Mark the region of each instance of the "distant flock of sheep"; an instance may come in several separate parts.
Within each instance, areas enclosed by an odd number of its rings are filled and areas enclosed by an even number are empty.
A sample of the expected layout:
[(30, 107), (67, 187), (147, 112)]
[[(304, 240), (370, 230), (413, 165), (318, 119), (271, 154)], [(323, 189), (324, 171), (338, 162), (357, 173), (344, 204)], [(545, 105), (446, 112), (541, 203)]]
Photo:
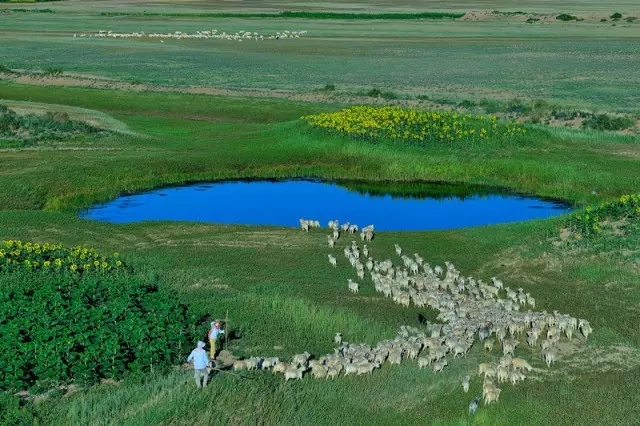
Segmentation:
[(101, 30), (96, 33), (74, 33), (73, 37), (122, 38), (151, 38), (166, 39), (214, 39), (238, 41), (249, 40), (253, 39), (257, 41), (268, 40), (274, 40), (294, 38), (298, 38), (308, 33), (305, 30), (297, 31), (284, 30), (284, 31), (266, 35), (243, 30), (232, 34), (213, 29), (213, 30), (198, 31), (195, 33), (187, 33), (179, 31), (164, 33), (149, 33), (141, 32), (123, 33), (104, 30)]
[[(511, 289), (494, 276), (488, 283), (470, 276), (465, 277), (450, 262), (432, 267), (417, 252), (408, 257), (399, 245), (395, 243), (395, 252), (401, 261), (394, 264), (391, 259), (379, 261), (370, 256), (370, 248), (365, 244), (361, 247), (353, 240), (342, 252), (361, 282), (368, 276), (376, 291), (403, 306), (429, 307), (439, 312), (437, 318), (441, 323), (428, 323), (425, 330), (403, 325), (394, 339), (384, 340), (373, 346), (344, 342), (340, 332), (333, 338), (336, 345), (335, 352), (313, 359), (308, 352), (296, 355), (288, 362), (275, 358), (253, 357), (235, 362), (233, 368), (237, 370), (259, 368), (284, 374), (285, 381), (302, 378), (307, 370), (315, 379), (327, 379), (350, 374), (370, 374), (386, 362), (392, 365), (414, 359), (419, 369), (430, 367), (436, 373), (441, 372), (449, 365), (449, 361), (466, 356), (470, 348), (478, 341), (482, 345), (483, 351), (492, 352), (498, 344), (503, 355), (497, 363), (481, 363), (478, 367), (478, 376), (483, 376), (483, 396), (485, 405), (498, 401), (501, 391), (497, 384), (510, 382), (513, 386), (525, 379), (525, 373), (535, 369), (525, 360), (514, 355), (523, 340), (532, 351), (539, 347), (541, 357), (549, 368), (558, 358), (558, 343), (563, 336), (570, 341), (578, 332), (587, 339), (592, 330), (588, 321), (560, 313), (535, 312), (535, 299), (521, 288)], [(358, 233), (358, 225), (330, 221), (327, 226), (332, 233), (327, 236), (329, 248), (334, 248), (341, 232)], [(374, 236), (374, 225), (369, 225), (361, 230), (361, 241), (371, 242)], [(319, 227), (319, 221), (300, 219), (300, 227), (306, 232)], [(356, 293), (362, 288), (360, 283), (349, 278), (347, 285), (349, 291)], [(461, 383), (464, 392), (468, 392), (472, 376), (465, 376)], [(339, 258), (329, 253), (328, 258), (331, 266), (337, 267)], [(478, 398), (470, 406), (470, 411), (476, 410)]]

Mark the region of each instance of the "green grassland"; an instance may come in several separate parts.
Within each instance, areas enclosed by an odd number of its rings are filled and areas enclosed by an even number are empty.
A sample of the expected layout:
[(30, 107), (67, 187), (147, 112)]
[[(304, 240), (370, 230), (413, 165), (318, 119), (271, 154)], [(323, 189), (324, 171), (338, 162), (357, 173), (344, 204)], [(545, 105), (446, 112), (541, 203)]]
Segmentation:
[[(3, 65), (13, 69), (42, 70), (56, 66), (69, 73), (87, 74), (122, 81), (189, 88), (204, 86), (242, 90), (250, 89), (266, 91), (283, 90), (294, 93), (312, 93), (329, 83), (335, 85), (338, 92), (357, 93), (376, 87), (409, 98), (424, 96), (434, 99), (541, 99), (571, 107), (610, 111), (636, 111), (634, 70), (639, 67), (637, 38), (640, 34), (640, 24), (626, 23), (613, 27), (610, 22), (528, 24), (521, 22), (490, 21), (486, 22), (366, 20), (359, 21), (290, 19), (264, 19), (166, 18), (150, 20), (135, 16), (126, 17), (17, 13), (3, 19)], [(228, 41), (224, 40), (172, 39), (163, 40), (147, 38), (120, 39), (72, 37), (74, 34), (95, 33), (99, 31), (162, 33), (180, 31), (188, 33), (212, 29), (231, 34), (243, 30), (270, 36), (285, 30), (308, 32), (298, 39)]]
[[(98, 16), (98, 12), (212, 13), (223, 3), (47, 2), (56, 13), (1, 16), (2, 66), (23, 71), (61, 67), (73, 87), (77, 75), (181, 88), (210, 87), (236, 90), (236, 96), (52, 86), (36, 79), (18, 80), (4, 74), (0, 83), (0, 103), (24, 112), (63, 111), (75, 118), (102, 123), (114, 132), (102, 137), (63, 141), (20, 149), (0, 139), (0, 238), (87, 245), (105, 252), (117, 252), (141, 273), (155, 278), (189, 307), (204, 338), (209, 317), (230, 316), (230, 348), (235, 354), (289, 357), (306, 349), (317, 356), (333, 352), (333, 335), (340, 330), (348, 341), (372, 343), (394, 336), (399, 325), (419, 325), (420, 314), (434, 321), (435, 311), (401, 307), (377, 294), (368, 280), (358, 295), (347, 293), (346, 282), (354, 273), (341, 258), (337, 270), (328, 265), (325, 231), (303, 233), (299, 229), (167, 222), (114, 225), (79, 219), (77, 212), (99, 201), (159, 186), (206, 180), (299, 177), (349, 180), (355, 188), (367, 188), (378, 180), (400, 192), (405, 182), (430, 181), (497, 186), (567, 201), (581, 207), (639, 191), (639, 136), (527, 125), (527, 137), (513, 144), (490, 141), (483, 145), (443, 145), (420, 148), (386, 141), (375, 145), (310, 129), (299, 121), (299, 116), (341, 109), (346, 100), (310, 96), (329, 82), (348, 94), (378, 87), (410, 96), (425, 95), (459, 99), (536, 99), (600, 111), (640, 112), (636, 103), (639, 24), (582, 23), (533, 25), (512, 22), (404, 21), (327, 21), (323, 20), (178, 17)], [(419, 252), (431, 265), (452, 261), (464, 274), (487, 280), (493, 275), (536, 296), (537, 310), (558, 311), (589, 320), (595, 331), (587, 341), (580, 335), (555, 365), (547, 369), (537, 349), (519, 348), (516, 352), (537, 369), (522, 385), (505, 384), (498, 404), (482, 407), (474, 418), (467, 415), (468, 401), (482, 392), (476, 364), (499, 356), (483, 354), (479, 345), (439, 376), (410, 362), (377, 370), (370, 376), (288, 382), (268, 372), (246, 372), (245, 378), (219, 373), (205, 390), (195, 391), (191, 371), (177, 368), (109, 383), (28, 399), (21, 412), (25, 424), (407, 424), (635, 424), (640, 413), (640, 329), (638, 325), (640, 240), (637, 229), (573, 247), (559, 243), (565, 218), (448, 231), (378, 233), (370, 248), (375, 259), (396, 258), (392, 244), (399, 243), (407, 253)], [(72, 37), (76, 33), (100, 31), (191, 32), (213, 28), (226, 32), (304, 30), (309, 34), (294, 40), (232, 42), (219, 40), (121, 40)], [(563, 11), (625, 11), (630, 3), (563, 3)], [(300, 4), (300, 9), (352, 12), (365, 4)], [(417, 5), (379, 2), (374, 6), (383, 11), (414, 11)], [(275, 89), (310, 95), (307, 101), (268, 96)], [(277, 10), (281, 5), (243, 1), (243, 10)], [(557, 12), (557, 4), (534, 2), (516, 7)], [(469, 373), (472, 377), (470, 394), (464, 394), (459, 380)], [(457, 10), (488, 7), (477, 2), (460, 3)], [(260, 92), (260, 96), (240, 96), (247, 88)], [(431, 10), (450, 10), (445, 3), (434, 3)], [(511, 2), (490, 7), (515, 10)]]

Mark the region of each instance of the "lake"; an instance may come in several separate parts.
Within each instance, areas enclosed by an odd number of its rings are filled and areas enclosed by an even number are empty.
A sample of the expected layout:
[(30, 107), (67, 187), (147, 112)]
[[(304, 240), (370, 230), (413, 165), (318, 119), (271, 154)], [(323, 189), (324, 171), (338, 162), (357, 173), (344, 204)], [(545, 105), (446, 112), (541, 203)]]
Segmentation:
[(318, 220), (324, 228), (330, 219), (364, 226), (374, 224), (377, 231), (407, 231), (449, 229), (488, 225), (552, 217), (570, 212), (570, 206), (559, 202), (520, 195), (494, 189), (420, 183), (390, 186), (386, 194), (385, 184), (332, 183), (310, 180), (261, 181), (228, 181), (212, 183), (202, 183), (158, 189), (143, 193), (123, 196), (104, 204), (97, 205), (81, 213), (81, 217), (113, 223), (127, 223), (145, 221), (183, 221), (228, 224), (298, 226), (299, 218)]

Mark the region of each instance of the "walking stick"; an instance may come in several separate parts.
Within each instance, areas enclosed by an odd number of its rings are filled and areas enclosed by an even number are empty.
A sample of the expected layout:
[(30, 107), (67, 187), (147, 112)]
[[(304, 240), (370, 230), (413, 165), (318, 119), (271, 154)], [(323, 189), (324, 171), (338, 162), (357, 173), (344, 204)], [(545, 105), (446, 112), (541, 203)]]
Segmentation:
[(229, 329), (228, 324), (228, 310), (226, 311), (225, 322), (225, 334), (224, 332), (225, 338), (225, 350), (228, 350), (228, 333)]
[(241, 375), (220, 369), (215, 367), (211, 367), (211, 370), (214, 370), (222, 373), (229, 374), (233, 376), (239, 377), (245, 379), (254, 379), (253, 377), (249, 377)]

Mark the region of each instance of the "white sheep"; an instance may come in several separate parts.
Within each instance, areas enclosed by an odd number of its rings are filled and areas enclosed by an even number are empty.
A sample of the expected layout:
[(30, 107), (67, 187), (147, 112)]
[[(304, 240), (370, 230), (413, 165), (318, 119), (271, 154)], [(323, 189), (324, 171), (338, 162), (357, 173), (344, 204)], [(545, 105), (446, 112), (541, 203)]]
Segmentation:
[(329, 262), (334, 268), (337, 267), (337, 260), (333, 255), (329, 254), (328, 255)]
[(311, 356), (311, 354), (305, 351), (304, 353), (294, 355), (292, 359), (292, 364), (298, 367), (306, 365)]
[(486, 405), (492, 402), (496, 402), (498, 401), (501, 390), (500, 388), (493, 388), (488, 391), (485, 396), (484, 404)]
[(442, 372), (444, 369), (444, 367), (448, 366), (448, 363), (446, 359), (444, 358), (439, 361), (435, 362), (432, 367), (434, 372), (436, 373), (438, 372)]
[(272, 368), (279, 362), (279, 358), (277, 357), (269, 357), (263, 359), (261, 369), (266, 370)]
[(531, 365), (529, 365), (527, 361), (523, 359), (519, 358), (514, 358), (511, 360), (511, 364), (514, 370), (521, 370), (526, 369), (527, 371), (531, 371), (532, 369)]
[(468, 375), (463, 378), (462, 383), (463, 389), (466, 394), (469, 390), (470, 384), (470, 375), (469, 377)]
[(431, 359), (427, 357), (418, 357), (417, 361), (418, 367), (421, 369), (430, 366), (431, 362)]
[(402, 254), (402, 249), (398, 244), (394, 244), (396, 254), (399, 256), (403, 255)]
[(301, 368), (289, 368), (284, 372), (285, 380), (286, 381), (293, 379), (301, 380), (303, 376), (304, 368), (300, 367)]
[(337, 345), (341, 345), (342, 341), (342, 333), (338, 332), (334, 337), (334, 343)]
[(548, 348), (550, 349), (543, 350), (542, 353), (544, 360), (548, 367), (550, 367), (550, 365), (556, 361), (557, 357), (557, 351), (552, 348)]
[(492, 351), (494, 344), (494, 339), (485, 339), (484, 342), (484, 349), (490, 352)]
[(356, 282), (350, 279), (348, 281), (348, 287), (351, 292), (356, 293), (359, 291), (359, 284)]

